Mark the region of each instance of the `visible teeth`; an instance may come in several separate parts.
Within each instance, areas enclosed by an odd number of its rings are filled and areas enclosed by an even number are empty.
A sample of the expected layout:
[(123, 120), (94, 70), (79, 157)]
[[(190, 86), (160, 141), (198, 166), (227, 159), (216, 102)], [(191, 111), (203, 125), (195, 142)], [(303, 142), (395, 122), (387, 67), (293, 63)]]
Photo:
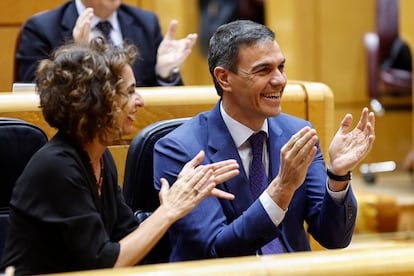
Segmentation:
[(262, 94), (264, 97), (269, 98), (278, 98), (280, 97), (280, 93), (271, 93), (269, 94)]

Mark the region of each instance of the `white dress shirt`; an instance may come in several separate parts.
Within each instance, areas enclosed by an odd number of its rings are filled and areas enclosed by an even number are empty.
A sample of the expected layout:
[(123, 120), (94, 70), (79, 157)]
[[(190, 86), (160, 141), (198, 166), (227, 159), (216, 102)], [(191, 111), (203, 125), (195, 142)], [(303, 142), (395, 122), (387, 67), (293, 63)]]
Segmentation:
[[(100, 18), (95, 15), (93, 17), (91, 21), (91, 27), (90, 40), (96, 37), (101, 36), (102, 36), (101, 32), (96, 28), (96, 26), (100, 21), (105, 20), (109, 21), (112, 25), (112, 29), (110, 33), (110, 37), (112, 41), (115, 45), (120, 45), (123, 41), (123, 37), (122, 33), (117, 16), (117, 12), (115, 11), (109, 18), (103, 19)], [(86, 8), (81, 1), (82, 0), (76, 0), (75, 2), (77, 11), (80, 16), (86, 9)]]

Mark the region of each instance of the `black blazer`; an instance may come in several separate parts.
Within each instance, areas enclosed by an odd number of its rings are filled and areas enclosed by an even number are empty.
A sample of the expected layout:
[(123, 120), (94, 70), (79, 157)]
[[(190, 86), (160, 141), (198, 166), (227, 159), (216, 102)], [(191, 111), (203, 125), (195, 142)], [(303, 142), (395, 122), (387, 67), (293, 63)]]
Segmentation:
[[(18, 78), (14, 82), (34, 82), (36, 69), (39, 61), (48, 57), (53, 50), (68, 41), (72, 40), (72, 31), (75, 25), (78, 15), (76, 8), (75, 1), (69, 1), (55, 9), (37, 14), (28, 19), (23, 28), (21, 38), (16, 55), (16, 63), (18, 70)], [(163, 85), (163, 83), (158, 81), (155, 72), (157, 49), (163, 38), (161, 33), (161, 29), (156, 14), (126, 4), (122, 4), (118, 10), (118, 18), (124, 40), (137, 46), (140, 54), (133, 67), (136, 80), (138, 86), (154, 86)], [(175, 84), (182, 84), (181, 79)]]

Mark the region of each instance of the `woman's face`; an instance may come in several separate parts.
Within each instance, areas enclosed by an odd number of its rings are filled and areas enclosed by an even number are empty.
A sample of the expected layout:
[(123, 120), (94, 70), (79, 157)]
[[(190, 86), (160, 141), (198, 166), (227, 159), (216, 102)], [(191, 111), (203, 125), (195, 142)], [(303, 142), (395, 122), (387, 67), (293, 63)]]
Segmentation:
[(121, 109), (118, 110), (117, 119), (117, 124), (120, 128), (123, 136), (129, 134), (133, 131), (133, 125), (135, 118), (135, 113), (137, 112), (138, 108), (144, 106), (144, 101), (142, 97), (136, 90), (136, 86), (135, 79), (131, 66), (126, 65), (123, 70), (122, 74), (121, 74), (124, 81), (121, 87), (124, 93), (128, 95), (127, 101), (125, 103), (125, 97), (121, 97), (119, 98)]

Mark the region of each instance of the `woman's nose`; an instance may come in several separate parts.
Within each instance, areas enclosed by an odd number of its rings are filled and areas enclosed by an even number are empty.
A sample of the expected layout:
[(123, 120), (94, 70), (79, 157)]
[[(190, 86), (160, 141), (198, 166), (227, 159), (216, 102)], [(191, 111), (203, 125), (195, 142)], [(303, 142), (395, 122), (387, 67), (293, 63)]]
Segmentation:
[(140, 107), (143, 107), (144, 105), (144, 100), (141, 94), (137, 91), (135, 93), (135, 104)]

